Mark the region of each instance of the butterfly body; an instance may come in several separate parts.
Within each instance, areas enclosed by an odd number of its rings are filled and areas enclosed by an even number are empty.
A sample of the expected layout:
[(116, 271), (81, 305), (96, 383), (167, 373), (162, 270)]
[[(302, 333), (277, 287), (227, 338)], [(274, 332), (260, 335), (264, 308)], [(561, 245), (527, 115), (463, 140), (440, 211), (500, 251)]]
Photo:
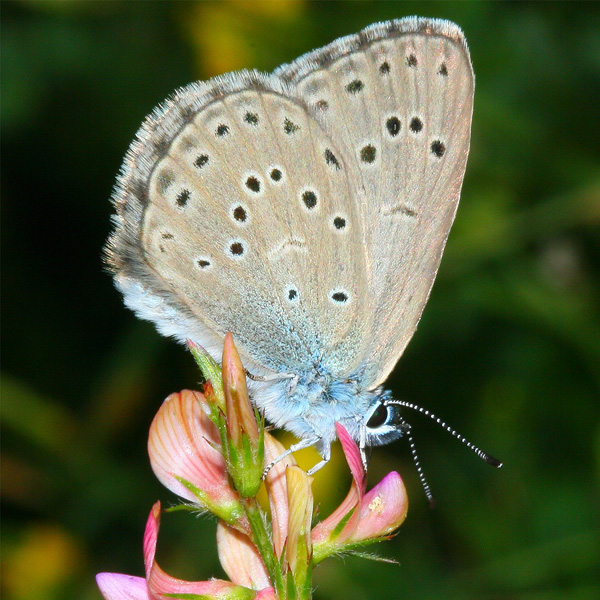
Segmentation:
[(382, 421), (375, 412), (390, 396), (380, 388), (414, 333), (431, 289), (458, 204), (469, 146), (474, 81), (468, 50), (459, 27), (445, 21), (411, 18), (376, 24), (304, 56), (268, 75), (252, 71), (234, 73), (184, 87), (146, 119), (129, 150), (113, 197), (116, 208), (115, 230), (107, 245), (108, 262), (127, 305), (141, 317), (153, 321), (162, 334), (199, 343), (218, 359), (226, 331), (233, 332), (246, 368), (256, 377), (251, 383), (252, 398), (270, 421), (315, 444), (327, 456), (339, 420), (363, 446), (384, 443), (403, 433), (395, 412)]
[[(278, 379), (267, 384), (251, 382), (250, 387), (254, 401), (273, 425), (287, 429), (301, 439), (318, 438), (317, 447), (326, 450), (336, 437), (335, 423), (340, 422), (353, 437), (358, 440), (365, 422), (365, 416), (370, 414), (375, 406), (390, 395), (381, 386), (369, 391), (360, 383), (360, 378), (341, 380), (315, 369), (312, 373), (307, 373), (284, 379)], [(378, 436), (368, 436), (367, 445), (379, 445), (401, 435), (401, 431), (390, 431), (385, 440)]]

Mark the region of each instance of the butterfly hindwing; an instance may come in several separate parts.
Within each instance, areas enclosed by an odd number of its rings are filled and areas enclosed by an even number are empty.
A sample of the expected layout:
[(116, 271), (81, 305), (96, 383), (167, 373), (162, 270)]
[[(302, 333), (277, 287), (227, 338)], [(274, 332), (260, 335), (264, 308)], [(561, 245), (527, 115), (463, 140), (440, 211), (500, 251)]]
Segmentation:
[[(474, 82), (468, 50), (461, 31), (452, 23), (420, 19), (407, 19), (374, 25), (356, 35), (344, 38), (280, 68), (276, 73), (296, 87), (315, 117), (341, 149), (353, 182), (352, 199), (363, 220), (365, 262), (367, 266), (368, 292), (362, 300), (368, 305), (366, 313), (374, 316), (367, 334), (369, 342), (361, 359), (363, 382), (370, 388), (383, 382), (397, 361), (413, 334), (431, 289), (457, 208), (469, 148)], [(333, 363), (340, 357), (331, 356)]]

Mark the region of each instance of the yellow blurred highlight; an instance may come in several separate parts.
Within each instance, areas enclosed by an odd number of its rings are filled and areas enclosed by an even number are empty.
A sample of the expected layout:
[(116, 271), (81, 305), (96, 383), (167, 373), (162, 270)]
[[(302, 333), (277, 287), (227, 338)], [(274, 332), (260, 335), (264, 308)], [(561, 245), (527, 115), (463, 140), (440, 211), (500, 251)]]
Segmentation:
[(201, 76), (206, 78), (242, 68), (255, 68), (258, 61), (257, 51), (262, 45), (256, 42), (258, 38), (264, 44), (264, 33), (269, 27), (269, 22), (292, 21), (304, 11), (304, 2), (296, 0), (267, 0), (257, 1), (233, 0), (218, 2), (206, 2), (190, 5), (184, 5), (185, 11), (181, 17), (185, 33), (195, 50), (197, 66)]
[(279, 19), (288, 19), (296, 17), (304, 11), (305, 2), (302, 0), (232, 0), (226, 4), (229, 4), (237, 10), (258, 16), (272, 17)]
[(62, 596), (61, 592), (69, 588), (71, 583), (80, 575), (84, 565), (82, 549), (77, 541), (72, 535), (56, 526), (50, 525), (36, 525), (25, 530), (14, 546), (4, 543), (3, 554), (3, 596), (12, 600), (49, 600)]

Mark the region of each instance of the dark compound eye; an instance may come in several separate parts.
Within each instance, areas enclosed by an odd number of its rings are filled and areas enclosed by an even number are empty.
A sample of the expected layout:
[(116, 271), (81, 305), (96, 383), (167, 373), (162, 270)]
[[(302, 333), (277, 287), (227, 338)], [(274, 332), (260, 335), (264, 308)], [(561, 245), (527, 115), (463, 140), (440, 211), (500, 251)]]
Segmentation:
[(380, 427), (385, 424), (387, 420), (389, 415), (388, 409), (384, 404), (380, 404), (373, 413), (366, 424), (367, 428), (376, 429)]

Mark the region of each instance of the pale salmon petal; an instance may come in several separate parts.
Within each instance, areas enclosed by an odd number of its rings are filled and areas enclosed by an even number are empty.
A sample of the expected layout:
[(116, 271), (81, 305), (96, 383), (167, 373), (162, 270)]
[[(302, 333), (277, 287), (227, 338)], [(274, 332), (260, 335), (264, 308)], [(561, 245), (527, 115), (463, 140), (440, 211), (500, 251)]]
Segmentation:
[[(316, 525), (312, 531), (312, 538), (313, 544), (318, 544), (327, 541), (333, 533), (336, 528), (351, 510), (358, 506), (360, 499), (360, 495), (355, 481), (353, 480), (349, 493), (335, 511), (328, 517)], [(359, 511), (355, 510), (340, 534), (336, 539), (341, 542), (351, 536), (359, 521)]]
[(256, 590), (260, 590), (271, 585), (266, 569), (256, 547), (251, 541), (248, 536), (231, 527), (220, 519), (217, 528), (217, 545), (220, 562), (225, 572), (234, 584), (245, 586)]
[(278, 600), (274, 589), (272, 588), (266, 588), (262, 590), (255, 596), (254, 600)]
[(236, 501), (236, 497), (228, 482), (224, 461), (219, 451), (213, 445), (220, 446), (220, 440), (216, 428), (203, 411), (200, 404), (204, 397), (197, 392), (186, 390), (178, 394), (171, 394), (162, 405), (151, 425), (148, 446), (149, 453), (152, 467), (158, 479), (169, 489), (181, 497), (196, 503), (200, 499), (177, 478), (184, 479), (207, 495), (211, 501), (217, 504), (230, 501)]
[[(276, 555), (280, 559), (287, 536), (288, 522), (288, 503), (286, 478), (285, 474), (288, 466), (296, 465), (296, 460), (290, 455), (276, 463), (269, 471), (265, 479), (271, 511), (273, 543)], [(264, 436), (265, 448), (265, 463), (269, 464), (280, 456), (285, 451), (285, 447), (266, 431)]]
[(254, 591), (247, 588), (238, 586), (231, 582), (214, 579), (208, 581), (192, 582), (175, 578), (165, 573), (155, 561), (155, 555), (158, 532), (160, 524), (160, 503), (156, 502), (152, 509), (147, 522), (143, 544), (147, 583), (151, 599), (167, 600), (178, 594), (187, 594), (211, 598), (243, 600), (249, 600), (254, 597)]

